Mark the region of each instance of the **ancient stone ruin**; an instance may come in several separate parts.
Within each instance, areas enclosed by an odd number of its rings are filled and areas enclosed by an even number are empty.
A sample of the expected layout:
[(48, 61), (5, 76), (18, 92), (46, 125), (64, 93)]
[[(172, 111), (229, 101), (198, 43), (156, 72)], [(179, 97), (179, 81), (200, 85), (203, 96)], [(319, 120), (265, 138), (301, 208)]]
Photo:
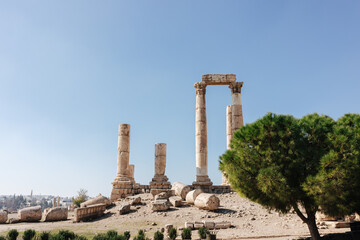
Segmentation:
[(155, 144), (155, 175), (151, 182), (149, 184), (151, 194), (154, 196), (162, 192), (167, 192), (171, 191), (171, 185), (166, 175), (165, 176), (166, 162), (166, 144), (164, 143), (159, 143)]
[[(193, 187), (201, 189), (206, 192), (211, 192), (212, 190), (211, 186), (213, 184), (208, 176), (208, 160), (207, 137), (206, 101), (206, 87), (209, 85), (228, 85), (231, 90), (232, 101), (232, 105), (227, 107), (227, 145), (228, 147), (234, 132), (243, 125), (243, 121), (241, 97), (241, 89), (243, 85), (243, 82), (236, 82), (236, 74), (208, 74), (206, 75), (202, 75), (202, 81), (194, 84), (196, 91), (196, 107), (195, 134), (196, 156), (196, 179), (193, 183)], [(226, 180), (223, 176), (223, 184), (226, 184)]]

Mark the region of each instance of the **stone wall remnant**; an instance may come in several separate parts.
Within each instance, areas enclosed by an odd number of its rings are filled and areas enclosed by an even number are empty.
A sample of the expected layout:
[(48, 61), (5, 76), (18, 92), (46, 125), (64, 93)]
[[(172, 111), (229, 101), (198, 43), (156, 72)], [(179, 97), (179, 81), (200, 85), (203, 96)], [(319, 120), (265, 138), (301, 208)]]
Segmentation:
[(104, 204), (98, 204), (87, 207), (81, 208), (77, 208), (75, 209), (75, 213), (74, 222), (78, 222), (88, 220), (97, 218), (102, 216), (103, 215), (106, 208), (106, 205)]
[(0, 211), (0, 225), (2, 223), (6, 223), (6, 222), (8, 219), (8, 212), (6, 211)]

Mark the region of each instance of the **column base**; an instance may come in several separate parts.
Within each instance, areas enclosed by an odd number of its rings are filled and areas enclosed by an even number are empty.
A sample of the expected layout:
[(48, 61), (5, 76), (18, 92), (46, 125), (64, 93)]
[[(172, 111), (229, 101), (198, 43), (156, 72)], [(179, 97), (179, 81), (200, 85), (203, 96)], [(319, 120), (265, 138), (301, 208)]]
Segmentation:
[(196, 182), (195, 180), (192, 184), (195, 190), (196, 189), (201, 189), (203, 192), (210, 193), (212, 192), (212, 186), (213, 184), (208, 176), (207, 175), (205, 176), (196, 176)]
[(153, 196), (154, 196), (162, 192), (169, 192), (170, 195), (171, 189), (171, 184), (172, 183), (168, 182), (168, 178), (164, 175), (160, 176), (155, 176), (149, 184), (150, 191)]
[(126, 181), (116, 181), (116, 178), (115, 181), (111, 184), (113, 184), (113, 187), (110, 198), (110, 201), (113, 202), (119, 199), (124, 198), (130, 195), (133, 195), (134, 193), (134, 186), (132, 182), (130, 180)]

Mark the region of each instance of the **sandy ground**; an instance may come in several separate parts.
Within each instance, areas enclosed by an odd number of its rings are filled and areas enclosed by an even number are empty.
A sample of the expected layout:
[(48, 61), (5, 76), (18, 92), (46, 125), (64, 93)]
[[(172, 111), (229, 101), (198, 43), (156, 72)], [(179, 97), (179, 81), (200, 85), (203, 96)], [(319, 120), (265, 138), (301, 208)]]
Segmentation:
[[(224, 221), (229, 221), (234, 227), (229, 229), (219, 230), (217, 235), (217, 239), (270, 239), (274, 240), (297, 239), (301, 237), (309, 236), (307, 225), (302, 223), (300, 219), (295, 213), (291, 213), (283, 215), (273, 211), (270, 212), (259, 205), (239, 196), (235, 193), (228, 193), (219, 195), (221, 206), (218, 210), (212, 212), (201, 210), (189, 205), (178, 208), (173, 208), (166, 212), (151, 212), (151, 202), (152, 198), (150, 194), (141, 194), (143, 205), (133, 206), (131, 212), (125, 215), (118, 215), (118, 206), (122, 202), (118, 202), (116, 206), (106, 210), (105, 215), (101, 218), (94, 221), (78, 223), (72, 223), (73, 212), (69, 214), (69, 220), (65, 221), (57, 222), (20, 223), (14, 224), (0, 224), (0, 235), (3, 235), (11, 229), (16, 229), (19, 231), (23, 231), (27, 229), (34, 229), (37, 231), (55, 231), (61, 229), (66, 229), (85, 236), (91, 237), (100, 232), (105, 232), (109, 230), (115, 230), (119, 232), (130, 231), (133, 237), (139, 229), (144, 229), (148, 237), (152, 237), (154, 232), (161, 229), (167, 224), (172, 224), (177, 227), (183, 227), (185, 222), (204, 221), (204, 220), (217, 222)], [(321, 234), (336, 233), (340, 233), (350, 231), (349, 227), (340, 229), (321, 225), (319, 230)], [(198, 238), (197, 231), (193, 231), (193, 239)]]

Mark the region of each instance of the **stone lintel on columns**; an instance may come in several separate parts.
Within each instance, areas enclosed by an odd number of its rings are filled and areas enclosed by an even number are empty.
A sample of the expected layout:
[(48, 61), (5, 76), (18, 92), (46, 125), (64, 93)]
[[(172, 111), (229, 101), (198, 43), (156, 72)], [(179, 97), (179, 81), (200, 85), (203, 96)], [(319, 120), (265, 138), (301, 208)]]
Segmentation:
[(227, 85), (231, 83), (236, 82), (236, 75), (234, 74), (205, 74), (207, 75), (202, 75), (202, 82), (207, 84), (208, 85)]

